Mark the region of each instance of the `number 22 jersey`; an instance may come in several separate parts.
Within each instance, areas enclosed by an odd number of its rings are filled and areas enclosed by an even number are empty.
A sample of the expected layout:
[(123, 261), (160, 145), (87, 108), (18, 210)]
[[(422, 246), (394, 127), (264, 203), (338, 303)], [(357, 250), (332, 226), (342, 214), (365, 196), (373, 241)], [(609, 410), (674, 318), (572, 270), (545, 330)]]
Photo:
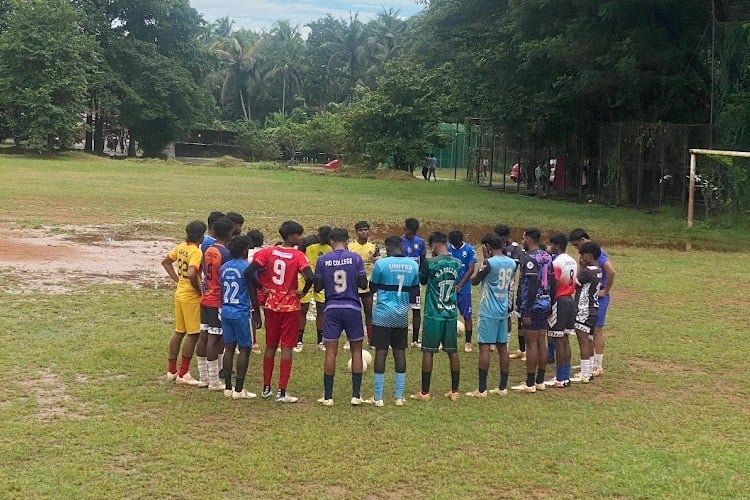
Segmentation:
[(277, 246), (273, 246), (262, 249), (255, 254), (254, 261), (259, 266), (258, 279), (262, 287), (268, 291), (265, 300), (265, 307), (271, 311), (280, 312), (286, 312), (297, 311), (301, 309), (300, 300), (297, 294), (299, 273), (310, 267), (310, 263), (304, 253), (294, 248)]

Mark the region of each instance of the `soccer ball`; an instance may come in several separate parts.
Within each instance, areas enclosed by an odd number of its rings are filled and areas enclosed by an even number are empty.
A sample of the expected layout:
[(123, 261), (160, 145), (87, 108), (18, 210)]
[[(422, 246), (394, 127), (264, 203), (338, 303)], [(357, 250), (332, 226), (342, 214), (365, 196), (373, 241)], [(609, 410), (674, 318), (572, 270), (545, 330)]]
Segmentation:
[(459, 320), (458, 322), (457, 320), (457, 335), (462, 336), (460, 335), (465, 335), (465, 326), (463, 322)]
[[(362, 372), (364, 373), (372, 362), (372, 355), (363, 349), (362, 354)], [(352, 367), (352, 358), (350, 357), (347, 364), (347, 368), (351, 373)]]

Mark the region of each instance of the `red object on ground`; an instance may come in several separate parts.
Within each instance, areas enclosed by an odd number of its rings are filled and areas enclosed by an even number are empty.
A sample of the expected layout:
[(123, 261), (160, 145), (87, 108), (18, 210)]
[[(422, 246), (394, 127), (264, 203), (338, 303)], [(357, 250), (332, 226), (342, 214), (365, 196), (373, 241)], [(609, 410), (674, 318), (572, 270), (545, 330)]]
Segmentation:
[(333, 169), (337, 169), (341, 167), (341, 160), (337, 159), (330, 162), (329, 162), (325, 165), (327, 169), (328, 168)]
[(519, 173), (520, 169), (518, 163), (517, 163), (512, 166), (510, 175), (511, 179), (514, 183), (517, 183), (519, 178)]

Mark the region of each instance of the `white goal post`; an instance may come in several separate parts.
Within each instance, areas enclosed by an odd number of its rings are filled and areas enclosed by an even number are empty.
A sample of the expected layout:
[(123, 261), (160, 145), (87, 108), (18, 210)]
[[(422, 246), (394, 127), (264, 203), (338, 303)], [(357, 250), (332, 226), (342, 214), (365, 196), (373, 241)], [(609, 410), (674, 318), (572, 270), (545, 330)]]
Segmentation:
[(691, 155), (690, 160), (689, 188), (688, 197), (687, 227), (691, 228), (693, 225), (694, 207), (695, 195), (696, 173), (696, 159), (698, 155), (713, 156), (724, 156), (735, 157), (750, 158), (750, 152), (736, 151), (729, 151), (705, 149), (690, 149), (689, 151)]

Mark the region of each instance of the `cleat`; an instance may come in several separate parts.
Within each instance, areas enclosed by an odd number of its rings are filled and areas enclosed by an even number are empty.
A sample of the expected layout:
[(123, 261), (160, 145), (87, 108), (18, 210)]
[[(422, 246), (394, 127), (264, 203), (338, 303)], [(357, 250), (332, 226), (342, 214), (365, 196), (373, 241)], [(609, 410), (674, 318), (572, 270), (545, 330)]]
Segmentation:
[(242, 399), (253, 399), (257, 398), (257, 394), (250, 392), (246, 390), (244, 390), (240, 392), (234, 391), (230, 391), (232, 392), (231, 397), (233, 400)]
[(540, 384), (535, 384), (535, 387), (537, 391), (542, 391), (546, 390), (547, 386), (543, 383), (538, 383)]
[(202, 380), (199, 380), (196, 386), (200, 388), (205, 388), (209, 387), (210, 384), (206, 381)]
[(375, 400), (373, 396), (371, 398), (361, 401), (365, 404), (373, 405), (376, 407), (383, 407), (384, 403), (382, 399), (380, 400)]
[(586, 384), (590, 382), (591, 382), (592, 377), (586, 377), (579, 373), (571, 378), (570, 381), (572, 383), (582, 383)]
[(287, 394), (283, 396), (277, 395), (276, 400), (277, 402), (282, 403), (296, 403), (298, 402), (298, 398)]
[(451, 401), (458, 401), (459, 397), (459, 393), (457, 392), (449, 391), (444, 394), (444, 396), (451, 399)]
[(565, 388), (570, 386), (570, 380), (567, 380), (563, 381), (556, 381), (554, 385), (551, 387), (558, 388)]
[(536, 392), (536, 386), (528, 386), (524, 383), (511, 387), (511, 390), (519, 391), (523, 393), (532, 394)]
[(496, 389), (494, 389), (489, 390), (490, 395), (491, 394), (495, 394), (501, 396), (507, 396), (508, 392), (507, 389), (494, 388)]
[(261, 350), (258, 344), (256, 343), (257, 344), (253, 344), (251, 352), (256, 354), (260, 354), (261, 352)]
[(225, 384), (221, 383), (215, 385), (213, 384), (207, 384), (208, 390), (211, 391), (224, 391), (226, 388)]
[(415, 341), (411, 343), (411, 347), (413, 348), (420, 349), (422, 346), (421, 342), (417, 341)]
[(333, 399), (318, 398), (317, 403), (321, 404), (323, 406), (329, 407), (334, 405), (334, 403)]
[(509, 358), (512, 359), (520, 359), (525, 356), (525, 353), (519, 350), (510, 354), (509, 353)]
[(303, 348), (303, 344), (300, 342), (298, 342), (296, 346), (296, 347), (293, 348), (293, 352), (298, 353), (302, 352)]
[(360, 398), (356, 397), (352, 397), (350, 403), (353, 406), (358, 406), (362, 404), (363, 404), (363, 400)]
[(592, 372), (592, 377), (599, 377), (603, 376), (603, 368), (601, 367), (595, 367), (593, 371)]
[(197, 386), (199, 383), (199, 381), (193, 378), (189, 372), (182, 376), (183, 377), (177, 376), (176, 381), (179, 384), (193, 386)]
[(488, 394), (487, 391), (481, 392), (478, 390), (473, 390), (475, 391), (468, 392), (467, 391), (466, 396), (477, 398), (486, 398)]
[(272, 392), (270, 388), (264, 388), (262, 392), (261, 396), (263, 399), (267, 399), (272, 396)]
[(317, 344), (317, 349), (320, 351), (326, 351), (326, 350), (325, 346), (323, 342), (321, 342)]
[(344, 350), (350, 350), (350, 342), (348, 341), (346, 341), (343, 347)]
[(226, 389), (223, 391), (223, 395), (228, 398), (231, 398), (234, 391), (231, 389)]
[(168, 381), (175, 381), (178, 375), (175, 373), (167, 372), (166, 377)]
[(426, 402), (430, 400), (432, 395), (428, 393), (426, 394), (419, 392), (416, 393), (411, 395), (410, 398), (414, 400), (422, 401)]
[(544, 382), (544, 385), (548, 387), (554, 387), (557, 382), (556, 378), (552, 378)]
[(405, 400), (403, 399), (396, 399), (395, 402), (395, 406), (401, 407), (405, 406)]
[(464, 351), (467, 353), (471, 353), (473, 350), (472, 344), (467, 342), (466, 344), (465, 342)]

